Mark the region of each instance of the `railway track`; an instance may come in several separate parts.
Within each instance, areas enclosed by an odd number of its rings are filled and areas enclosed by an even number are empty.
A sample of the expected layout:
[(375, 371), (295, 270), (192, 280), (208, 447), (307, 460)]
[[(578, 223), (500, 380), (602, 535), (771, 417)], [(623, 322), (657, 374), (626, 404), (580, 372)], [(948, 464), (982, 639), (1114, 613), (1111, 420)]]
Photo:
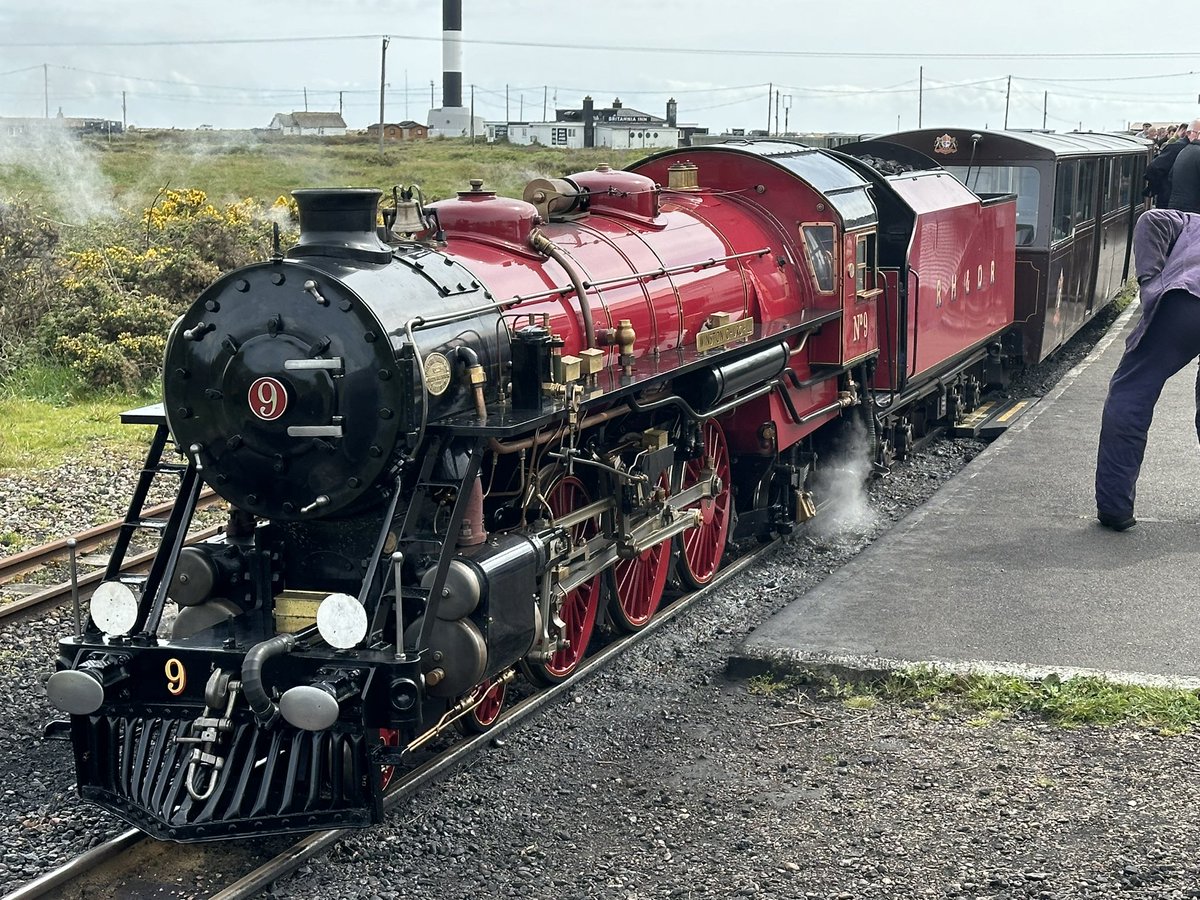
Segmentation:
[[(180, 888), (179, 872), (223, 873), (225, 885), (206, 895), (210, 900), (245, 900), (260, 893), (351, 832), (348, 828), (309, 833), (282, 850), (253, 851), (242, 842), (194, 844), (172, 844), (151, 839), (132, 828), (78, 856), (4, 896), (1, 900), (29, 900), (50, 896), (72, 900), (101, 895), (123, 876), (137, 881), (128, 897), (155, 893), (160, 897)], [(605, 667), (614, 658), (644, 640), (706, 596), (718, 590), (772, 549), (777, 541), (751, 549), (722, 570), (707, 587), (680, 596), (664, 607), (643, 630), (610, 642), (582, 663), (572, 678), (524, 698), (503, 713), (492, 728), (482, 735), (461, 739), (403, 775), (384, 798), (384, 811), (391, 811), (416, 792), (484, 748), (490, 741), (529, 717)], [(169, 854), (169, 863), (158, 884), (145, 871), (161, 866)]]
[[(25, 574), (63, 561), (69, 556), (71, 540), (75, 541), (76, 554), (86, 554), (100, 549), (115, 540), (124, 520), (114, 520), (84, 531), (69, 538), (60, 539), (0, 560), (0, 585), (4, 585)], [(69, 581), (47, 586), (43, 589), (0, 605), (0, 623), (61, 602), (72, 593), (72, 585)], [(122, 572), (132, 572), (148, 565), (157, 553), (155, 549), (127, 556)], [(79, 577), (78, 584), (82, 596), (86, 597), (103, 579), (104, 569), (98, 569)], [(174, 500), (145, 509), (144, 515), (149, 518), (168, 514), (174, 506)], [(198, 509), (208, 508), (220, 502), (221, 498), (207, 490), (200, 497), (197, 505)], [(188, 542), (206, 539), (220, 532), (220, 525), (189, 534)]]

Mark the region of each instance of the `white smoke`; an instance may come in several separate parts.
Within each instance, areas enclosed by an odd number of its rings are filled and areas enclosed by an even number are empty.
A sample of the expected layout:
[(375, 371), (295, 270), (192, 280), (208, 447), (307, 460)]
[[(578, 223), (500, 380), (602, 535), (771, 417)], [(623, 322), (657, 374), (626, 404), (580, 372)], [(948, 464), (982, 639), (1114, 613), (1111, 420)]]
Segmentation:
[(58, 127), (52, 123), (32, 128), (27, 133), (15, 134), (0, 133), (0, 168), (9, 167), (22, 171), (44, 188), (62, 220), (72, 224), (82, 225), (99, 218), (113, 218), (117, 213), (112, 184), (101, 171), (96, 153), (65, 128)]
[(830, 457), (820, 469), (814, 483), (814, 491), (818, 503), (822, 505), (820, 513), (810, 526), (810, 533), (817, 538), (860, 536), (868, 532), (877, 522), (877, 515), (869, 506), (867, 492), (868, 480), (872, 473), (873, 448), (863, 425), (856, 417), (846, 422)]

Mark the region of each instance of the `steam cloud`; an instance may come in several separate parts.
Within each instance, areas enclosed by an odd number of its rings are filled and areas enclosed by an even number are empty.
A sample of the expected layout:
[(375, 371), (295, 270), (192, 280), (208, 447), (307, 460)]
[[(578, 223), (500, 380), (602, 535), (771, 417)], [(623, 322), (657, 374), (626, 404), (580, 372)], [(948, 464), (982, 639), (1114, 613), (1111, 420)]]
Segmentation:
[(99, 218), (111, 218), (117, 214), (112, 185), (101, 171), (96, 154), (64, 128), (50, 124), (22, 134), (7, 134), (0, 132), (0, 168), (17, 168), (25, 171), (49, 193), (62, 218), (71, 224), (82, 225)]
[(877, 523), (877, 515), (869, 506), (866, 487), (872, 468), (872, 449), (865, 427), (855, 418), (844, 428), (830, 460), (817, 476), (814, 487), (818, 500), (826, 504), (810, 527), (812, 535), (818, 538), (828, 538), (863, 535)]

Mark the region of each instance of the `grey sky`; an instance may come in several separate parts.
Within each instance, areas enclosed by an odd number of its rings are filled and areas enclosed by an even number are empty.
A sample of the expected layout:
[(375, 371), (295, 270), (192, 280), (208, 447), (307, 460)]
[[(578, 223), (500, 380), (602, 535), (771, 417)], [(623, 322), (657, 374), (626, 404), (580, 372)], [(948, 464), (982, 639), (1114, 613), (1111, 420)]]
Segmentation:
[[(503, 121), (507, 83), (509, 117), (541, 120), (545, 87), (550, 105), (577, 106), (586, 92), (605, 106), (617, 95), (627, 105), (662, 115), (669, 95), (679, 100), (679, 119), (720, 131), (730, 127), (758, 128), (775, 127), (769, 81), (781, 91), (780, 123), (802, 131), (884, 131), (917, 126), (917, 69), (925, 66), (924, 125), (1002, 126), (1005, 109), (1005, 77), (1013, 75), (1010, 127), (1041, 127), (1044, 90), (1049, 92), (1049, 128), (1115, 129), (1137, 119), (1189, 121), (1200, 109), (1200, 53), (1185, 57), (1190, 41), (1169, 42), (1169, 36), (1200, 34), (1200, 4), (1171, 4), (1166, 29), (1129, 23), (1132, 9), (1113, 0), (1017, 0), (1008, 4), (874, 0), (829, 4), (759, 0), (557, 0), (553, 3), (510, 0), (464, 0), (464, 94), (474, 83), (477, 115)], [(129, 124), (146, 127), (266, 127), (274, 113), (303, 109), (306, 86), (309, 109), (337, 109), (341, 90), (347, 124), (359, 129), (378, 119), (380, 35), (389, 34), (387, 120), (426, 119), (432, 81), (441, 104), (441, 0), (205, 0), (3, 0), (0, 10), (0, 115), (42, 116), (45, 101), (42, 63), (48, 63), (50, 113), (121, 119), (121, 91), (126, 91)], [(354, 35), (358, 39), (199, 45), (188, 41)], [(707, 52), (638, 52), (591, 48), (631, 45)], [(1150, 57), (1052, 58), (1056, 54), (1156, 54)], [(796, 52), (865, 53), (865, 58), (785, 56)], [(164, 46), (102, 46), (115, 42), (180, 42)]]

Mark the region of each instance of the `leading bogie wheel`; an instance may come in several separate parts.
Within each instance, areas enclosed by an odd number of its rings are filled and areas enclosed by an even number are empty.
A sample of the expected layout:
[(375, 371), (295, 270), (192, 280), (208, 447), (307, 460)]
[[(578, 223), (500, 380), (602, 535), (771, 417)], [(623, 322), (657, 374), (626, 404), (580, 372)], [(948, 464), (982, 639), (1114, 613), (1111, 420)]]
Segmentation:
[(698, 482), (705, 470), (711, 467), (717, 479), (717, 490), (713, 497), (700, 500), (687, 508), (692, 509), (699, 505), (702, 519), (700, 526), (684, 531), (679, 537), (678, 571), (683, 582), (691, 589), (698, 589), (712, 582), (716, 575), (722, 560), (728, 534), (732, 509), (730, 456), (723, 430), (716, 420), (709, 419), (701, 427), (702, 453), (698, 458), (683, 462), (679, 491), (684, 491)]
[[(595, 625), (601, 589), (601, 576), (597, 574), (569, 593), (563, 602), (560, 615), (562, 626), (558, 630), (553, 623), (550, 628), (552, 637), (557, 630), (564, 643), (546, 660), (523, 659), (521, 668), (530, 680), (541, 685), (559, 684), (575, 672), (584, 656)], [(545, 495), (550, 514), (555, 519), (589, 504), (591, 499), (586, 487), (578, 477), (569, 475), (555, 481)], [(572, 526), (571, 539), (577, 544), (594, 536), (599, 531), (599, 515)]]

